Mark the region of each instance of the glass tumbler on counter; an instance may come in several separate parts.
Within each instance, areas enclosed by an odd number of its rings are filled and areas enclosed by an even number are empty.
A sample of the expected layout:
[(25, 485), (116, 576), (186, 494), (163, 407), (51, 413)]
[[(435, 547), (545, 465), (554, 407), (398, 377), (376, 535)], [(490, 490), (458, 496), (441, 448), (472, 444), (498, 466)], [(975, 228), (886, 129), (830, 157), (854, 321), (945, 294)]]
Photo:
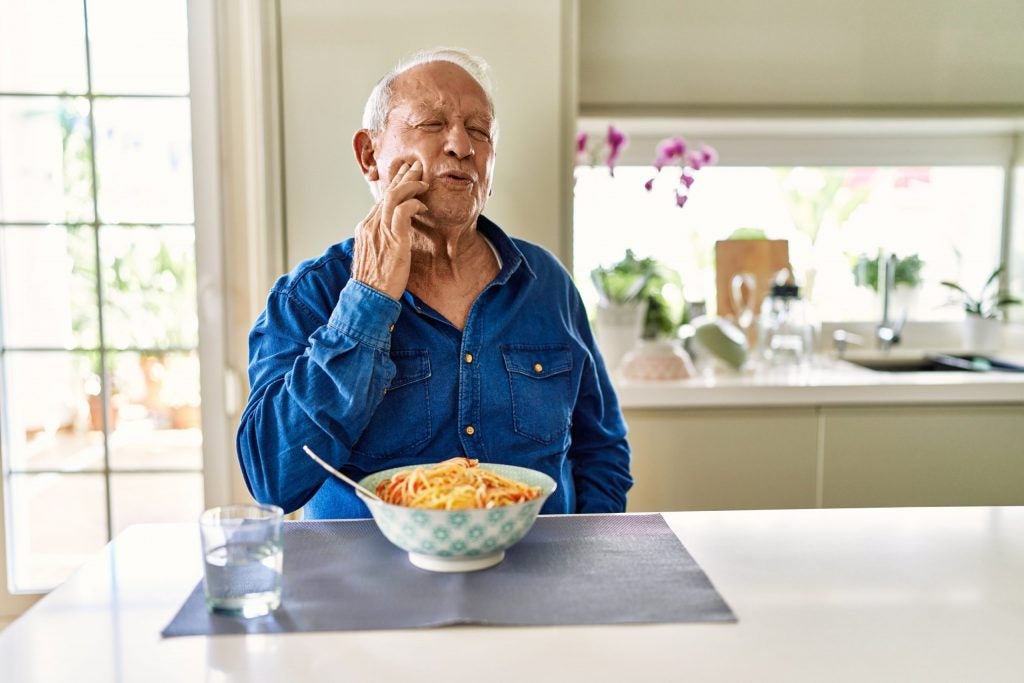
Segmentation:
[(207, 607), (213, 613), (245, 618), (263, 616), (277, 608), (281, 602), (283, 556), (282, 533), (283, 510), (276, 505), (230, 505), (213, 508), (202, 513), (199, 524), (204, 560), (204, 588)]

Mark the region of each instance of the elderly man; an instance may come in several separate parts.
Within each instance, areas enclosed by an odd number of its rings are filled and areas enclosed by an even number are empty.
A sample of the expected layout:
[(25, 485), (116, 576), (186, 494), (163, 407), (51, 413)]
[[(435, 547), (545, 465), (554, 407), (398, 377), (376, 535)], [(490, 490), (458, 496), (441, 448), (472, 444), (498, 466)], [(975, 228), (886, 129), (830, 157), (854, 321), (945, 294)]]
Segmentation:
[(354, 153), (376, 201), (352, 239), (337, 244), (278, 280), (250, 334), (250, 398), (239, 428), (236, 446), (247, 484), (255, 499), (293, 510), (303, 506), (309, 518), (369, 517), (363, 502), (301, 451), (303, 443), (355, 479), (385, 468), (435, 462), (459, 455), (542, 470), (559, 482), (543, 513), (622, 512), (631, 481), (624, 423), (602, 359), (593, 340), (582, 302), (565, 269), (543, 248), (510, 237), (481, 213), (490, 194), (498, 131), (486, 63), (460, 50), (440, 49), (414, 55), (379, 82), (367, 102), (362, 129), (353, 136)]

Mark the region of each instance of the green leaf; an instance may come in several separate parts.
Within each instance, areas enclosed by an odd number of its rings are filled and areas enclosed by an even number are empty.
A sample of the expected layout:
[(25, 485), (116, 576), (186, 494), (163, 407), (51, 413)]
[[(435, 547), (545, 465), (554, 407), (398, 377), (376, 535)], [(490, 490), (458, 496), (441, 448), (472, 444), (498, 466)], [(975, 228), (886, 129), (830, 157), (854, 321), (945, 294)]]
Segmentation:
[(986, 317), (999, 317), (999, 310), (1006, 306), (1022, 304), (1021, 300), (1004, 292), (1000, 292), (997, 288), (993, 288), (993, 284), (998, 284), (998, 278), (1004, 270), (1004, 265), (999, 265), (987, 279), (977, 299), (970, 295), (963, 287), (956, 283), (942, 280), (941, 284), (954, 290), (961, 295), (965, 313)]
[(958, 284), (948, 281), (941, 281), (940, 284), (958, 291), (970, 299), (970, 296), (966, 290)]

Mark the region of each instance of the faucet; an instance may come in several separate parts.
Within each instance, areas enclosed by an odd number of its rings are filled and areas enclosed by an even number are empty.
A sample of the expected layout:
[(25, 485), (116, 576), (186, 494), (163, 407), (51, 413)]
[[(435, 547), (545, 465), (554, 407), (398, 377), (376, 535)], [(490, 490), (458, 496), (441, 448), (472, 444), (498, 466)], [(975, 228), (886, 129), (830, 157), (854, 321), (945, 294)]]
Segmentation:
[(863, 345), (864, 340), (861, 336), (841, 328), (833, 331), (832, 337), (833, 341), (833, 346), (835, 350), (837, 359), (843, 360), (849, 344), (859, 345)]
[(894, 322), (890, 314), (892, 299), (895, 283), (895, 273), (897, 258), (894, 253), (885, 258), (879, 257), (879, 283), (882, 288), (882, 315), (880, 323), (876, 328), (875, 334), (880, 350), (887, 351), (900, 342), (902, 329), (906, 321), (907, 316), (905, 310), (899, 322)]

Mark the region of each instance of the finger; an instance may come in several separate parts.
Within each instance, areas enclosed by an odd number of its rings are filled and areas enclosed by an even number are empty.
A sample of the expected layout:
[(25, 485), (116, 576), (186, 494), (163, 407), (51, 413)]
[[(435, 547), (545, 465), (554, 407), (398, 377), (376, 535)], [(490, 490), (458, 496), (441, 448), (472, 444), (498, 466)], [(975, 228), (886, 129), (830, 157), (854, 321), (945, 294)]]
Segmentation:
[(355, 236), (358, 243), (359, 238), (369, 230), (377, 229), (380, 225), (381, 207), (381, 202), (374, 203), (366, 217), (357, 224), (355, 232)]
[(424, 168), (422, 164), (417, 158), (412, 164), (407, 171), (404, 180), (422, 180)]
[(354, 259), (360, 259), (360, 245), (365, 239), (370, 239), (369, 235), (380, 228), (381, 204), (378, 202), (374, 203), (366, 217), (357, 224), (354, 233), (355, 243), (354, 248)]
[(408, 199), (416, 196), (426, 191), (430, 188), (430, 183), (419, 180), (406, 180), (395, 187), (389, 190), (385, 197), (385, 202), (389, 199), (392, 201), (394, 206)]
[(395, 205), (405, 200), (426, 191), (430, 187), (429, 183), (421, 179), (422, 175), (422, 167), (418, 168), (414, 166), (404, 174), (401, 179), (396, 178), (396, 182), (389, 187), (384, 195), (382, 203), (386, 203), (389, 198)]
[(393, 216), (393, 225), (398, 226), (403, 226), (410, 225), (413, 217), (428, 210), (426, 204), (419, 200), (415, 199), (410, 199), (398, 205), (395, 210)]
[(422, 181), (406, 181), (388, 190), (382, 199), (382, 205), (381, 224), (385, 229), (389, 229), (393, 220), (395, 211), (398, 206), (427, 190), (429, 188), (429, 184)]
[(412, 166), (413, 164), (407, 161), (403, 161), (398, 165), (397, 169), (392, 168), (391, 180), (388, 186), (388, 189), (394, 187), (402, 181)]

